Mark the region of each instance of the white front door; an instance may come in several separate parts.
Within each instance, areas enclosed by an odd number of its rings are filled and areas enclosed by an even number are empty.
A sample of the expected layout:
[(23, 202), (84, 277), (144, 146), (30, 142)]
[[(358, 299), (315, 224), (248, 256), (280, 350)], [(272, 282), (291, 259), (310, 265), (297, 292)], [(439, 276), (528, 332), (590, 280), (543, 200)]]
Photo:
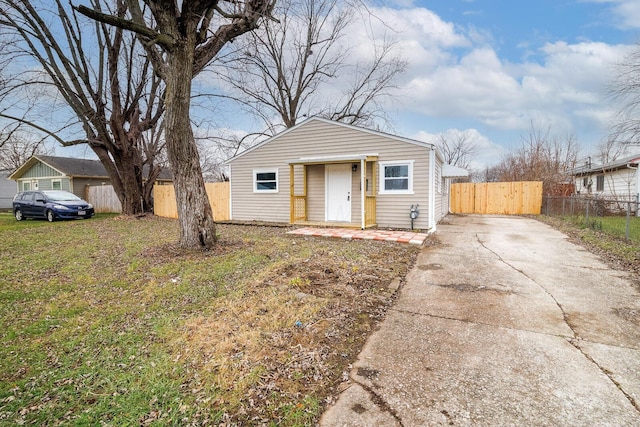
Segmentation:
[(352, 177), (351, 164), (336, 164), (334, 165), (326, 165), (325, 169), (326, 183), (326, 221), (351, 222), (351, 181)]

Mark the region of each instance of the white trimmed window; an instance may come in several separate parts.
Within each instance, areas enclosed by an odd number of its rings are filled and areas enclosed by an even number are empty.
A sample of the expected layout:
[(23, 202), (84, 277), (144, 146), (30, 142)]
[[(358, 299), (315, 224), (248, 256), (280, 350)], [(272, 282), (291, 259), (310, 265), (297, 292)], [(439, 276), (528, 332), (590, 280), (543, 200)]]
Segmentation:
[(52, 179), (51, 183), (52, 185), (52, 189), (55, 190), (61, 190), (62, 188), (62, 183), (60, 179)]
[(278, 168), (274, 169), (267, 169), (253, 170), (253, 183), (254, 193), (278, 193)]
[(380, 169), (380, 194), (413, 194), (413, 160), (407, 161), (379, 162)]

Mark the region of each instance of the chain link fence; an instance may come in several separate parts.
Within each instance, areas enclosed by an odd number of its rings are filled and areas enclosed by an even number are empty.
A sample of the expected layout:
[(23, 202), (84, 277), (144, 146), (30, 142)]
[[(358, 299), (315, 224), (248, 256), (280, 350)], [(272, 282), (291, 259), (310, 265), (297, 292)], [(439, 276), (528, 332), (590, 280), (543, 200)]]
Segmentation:
[(624, 235), (627, 240), (631, 239), (636, 227), (640, 227), (640, 205), (638, 196), (630, 198), (616, 198), (574, 195), (569, 197), (559, 196), (544, 196), (541, 213), (548, 216), (565, 217), (572, 218), (574, 222), (579, 222), (586, 226), (597, 229), (603, 229), (603, 223), (618, 223), (621, 229), (624, 224)]

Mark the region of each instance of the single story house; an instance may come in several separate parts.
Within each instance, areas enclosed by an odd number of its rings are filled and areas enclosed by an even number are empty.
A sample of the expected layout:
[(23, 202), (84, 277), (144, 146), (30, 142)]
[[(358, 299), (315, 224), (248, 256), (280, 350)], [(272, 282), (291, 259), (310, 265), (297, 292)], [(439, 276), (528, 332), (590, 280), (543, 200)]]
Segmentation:
[[(96, 160), (38, 155), (34, 155), (8, 177), (17, 182), (17, 191), (34, 190), (34, 189), (45, 190), (57, 189), (71, 192), (81, 198), (85, 198), (85, 187), (90, 186), (112, 185), (102, 162)], [(171, 175), (168, 170), (163, 170), (158, 178), (158, 182), (172, 182)]]
[(13, 198), (16, 193), (16, 187), (15, 182), (9, 179), (9, 175), (11, 174), (11, 170), (0, 170), (0, 209), (8, 209), (12, 207), (12, 202)]
[(575, 169), (573, 173), (576, 193), (582, 195), (596, 195), (601, 197), (632, 201), (638, 199), (640, 192), (640, 173), (638, 173), (638, 166), (640, 163), (640, 154), (629, 156), (604, 164), (598, 165), (593, 165), (588, 162), (584, 165)]
[[(322, 225), (361, 228), (373, 227), (406, 229), (412, 227), (427, 231), (435, 231), (436, 223), (449, 212), (448, 178), (443, 171), (443, 159), (433, 144), (401, 137), (316, 117), (312, 117), (285, 131), (272, 137), (228, 160), (230, 188), (230, 216), (232, 221), (258, 221), (307, 225)], [(457, 167), (452, 174), (462, 173)]]

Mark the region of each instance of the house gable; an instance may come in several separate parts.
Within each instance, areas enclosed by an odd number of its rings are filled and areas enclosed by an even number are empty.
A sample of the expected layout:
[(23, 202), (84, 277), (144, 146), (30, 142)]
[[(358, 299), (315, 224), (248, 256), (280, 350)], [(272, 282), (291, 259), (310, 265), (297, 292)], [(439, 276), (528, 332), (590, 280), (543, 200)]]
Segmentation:
[(38, 161), (25, 171), (20, 178), (41, 178), (62, 177), (66, 175), (57, 170), (42, 162)]
[[(291, 134), (306, 133), (308, 128), (315, 127), (323, 128), (329, 131), (338, 133), (342, 131), (366, 134), (376, 138), (384, 138), (395, 141), (424, 147), (435, 148), (433, 144), (415, 140), (351, 125), (318, 117), (311, 117), (301, 123), (278, 134), (269, 138), (226, 161), (225, 164), (233, 164), (236, 160), (245, 156), (256, 150), (261, 150), (265, 145), (277, 143), (280, 139), (286, 139)], [(327, 155), (336, 154), (326, 150), (322, 150), (322, 147), (317, 147), (319, 152), (327, 151)], [(372, 151), (363, 146), (360, 152), (365, 152)], [(353, 154), (346, 150), (340, 154)]]

